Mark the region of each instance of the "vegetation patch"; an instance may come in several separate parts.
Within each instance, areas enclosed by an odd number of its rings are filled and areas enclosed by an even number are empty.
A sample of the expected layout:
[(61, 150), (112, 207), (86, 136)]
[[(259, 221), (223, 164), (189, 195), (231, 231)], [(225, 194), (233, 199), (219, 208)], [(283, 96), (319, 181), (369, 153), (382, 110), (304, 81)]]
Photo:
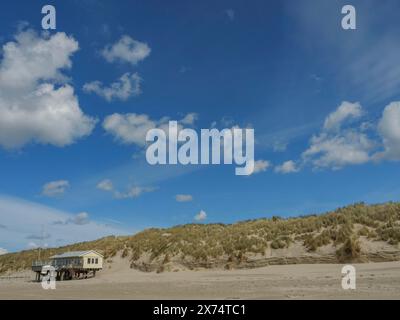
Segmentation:
[[(250, 220), (228, 225), (224, 224), (194, 224), (182, 225), (167, 229), (149, 229), (132, 236), (122, 237), (109, 237), (90, 242), (76, 244), (59, 248), (40, 250), (41, 259), (45, 260), (54, 255), (68, 251), (87, 250), (91, 249), (98, 251), (104, 255), (106, 259), (114, 257), (119, 251), (125, 259), (130, 259), (132, 267), (150, 271), (152, 263), (158, 267), (157, 271), (162, 272), (169, 263), (178, 262), (191, 268), (197, 265), (207, 267), (212, 266), (215, 261), (219, 261), (227, 268), (247, 262), (250, 256), (265, 256), (268, 250), (290, 249), (294, 243), (304, 246), (305, 250), (309, 252), (316, 252), (319, 248), (330, 245), (335, 248), (338, 261), (358, 260), (362, 255), (359, 237), (364, 237), (372, 241), (384, 241), (392, 245), (398, 245), (400, 241), (400, 203), (390, 203), (375, 205), (366, 205), (362, 202), (320, 215), (312, 215), (286, 219), (278, 217), (267, 219)], [(33, 260), (38, 260), (38, 249), (0, 256), (0, 273), (29, 269)]]

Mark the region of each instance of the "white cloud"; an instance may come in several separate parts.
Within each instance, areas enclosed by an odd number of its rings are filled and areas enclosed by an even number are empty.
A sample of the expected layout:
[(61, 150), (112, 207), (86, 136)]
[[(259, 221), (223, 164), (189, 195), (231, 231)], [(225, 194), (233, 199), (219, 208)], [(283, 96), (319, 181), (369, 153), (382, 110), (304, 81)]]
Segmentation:
[(195, 215), (194, 219), (199, 222), (202, 221), (206, 220), (207, 219), (207, 215), (205, 211), (201, 210), (198, 214)]
[(193, 197), (192, 195), (184, 194), (177, 194), (175, 198), (177, 202), (189, 202), (193, 201)]
[(326, 119), (324, 125), (324, 129), (327, 130), (340, 129), (343, 122), (348, 119), (361, 117), (363, 113), (361, 105), (358, 103), (351, 103), (345, 101), (338, 107), (336, 111), (332, 112)]
[(33, 30), (19, 32), (15, 37), (15, 41), (6, 43), (3, 47), (3, 58), (0, 68), (0, 84), (2, 88), (6, 88), (12, 90), (24, 88), (31, 89), (36, 86), (39, 80), (45, 81), (64, 80), (65, 76), (61, 72), (62, 69), (68, 69), (72, 67), (71, 57), (79, 48), (78, 42), (73, 38), (68, 36), (64, 33), (57, 33), (50, 37), (37, 35)]
[(271, 164), (270, 162), (265, 160), (261, 160), (253, 161), (251, 160), (248, 165), (246, 171), (246, 175), (248, 176), (256, 174), (267, 171)]
[(268, 161), (264, 160), (256, 160), (254, 164), (254, 169), (253, 174), (257, 174), (258, 173), (267, 171), (267, 170), (271, 165), (272, 164)]
[[(337, 170), (349, 165), (357, 165), (366, 163), (375, 160), (400, 160), (400, 101), (395, 101), (386, 106), (378, 123), (366, 120), (361, 122), (361, 118), (364, 114), (362, 107), (359, 103), (355, 103), (343, 102), (335, 111), (328, 115), (325, 121), (321, 132), (313, 136), (310, 140), (310, 145), (302, 154), (302, 161), (300, 165), (311, 164), (315, 169), (328, 168)], [(275, 168), (276, 172), (296, 172), (300, 169), (295, 166), (295, 162), (289, 161)], [(377, 152), (378, 147), (382, 150)]]
[(136, 186), (130, 187), (127, 191), (123, 192), (120, 191), (115, 188), (112, 181), (108, 179), (106, 179), (97, 184), (97, 188), (101, 190), (109, 192), (117, 199), (124, 199), (137, 198), (145, 193), (148, 193), (153, 192), (157, 189), (153, 187), (148, 187)]
[[(147, 115), (143, 114), (139, 115), (134, 113), (124, 114), (115, 113), (105, 118), (103, 124), (103, 128), (109, 133), (114, 136), (116, 140), (125, 144), (134, 144), (140, 147), (144, 147), (146, 144), (146, 134), (151, 129), (158, 128), (164, 131), (168, 137), (168, 127), (170, 119), (166, 117), (157, 120), (153, 120)], [(186, 118), (194, 118), (191, 119), (192, 125), (196, 118), (197, 117), (189, 116), (185, 116), (184, 119), (189, 120)], [(178, 132), (183, 129), (181, 122), (178, 125)]]
[(128, 36), (124, 34), (119, 41), (112, 45), (108, 45), (102, 52), (103, 57), (109, 62), (113, 62), (117, 61), (130, 63), (133, 65), (135, 65), (150, 55), (151, 51), (150, 47), (145, 43), (135, 40)]
[(137, 198), (141, 196), (143, 194), (152, 192), (156, 190), (156, 188), (151, 187), (147, 187), (135, 186), (131, 188), (126, 192), (123, 192), (115, 191), (114, 196), (115, 198), (120, 199), (124, 199)]
[(102, 82), (98, 81), (91, 82), (84, 85), (83, 90), (88, 93), (94, 93), (105, 99), (110, 102), (115, 99), (118, 99), (124, 101), (128, 99), (133, 96), (137, 96), (142, 93), (141, 89), (141, 85), (142, 79), (138, 73), (126, 73), (115, 82), (108, 87), (105, 87)]
[(85, 115), (80, 108), (77, 97), (75, 96), (73, 87), (64, 83), (67, 79), (61, 70), (71, 68), (72, 64), (70, 58), (78, 49), (78, 42), (64, 33), (57, 33), (51, 36), (43, 35), (39, 36), (34, 31), (23, 31), (15, 36), (15, 41), (8, 42), (3, 47), (3, 54), (0, 64), (0, 145), (6, 148), (19, 148), (30, 142), (55, 145), (60, 147), (68, 145), (85, 136), (89, 135), (95, 126), (96, 120)]
[(376, 146), (375, 142), (370, 139), (365, 131), (365, 127), (362, 123), (360, 126), (353, 128), (344, 127), (345, 121), (352, 119), (357, 119), (361, 117), (363, 113), (361, 106), (357, 103), (343, 102), (337, 109), (326, 118), (322, 132), (312, 137), (309, 148), (301, 155), (305, 163), (310, 162), (316, 168), (331, 168), (336, 170), (348, 165), (362, 164), (371, 160), (370, 153)]
[(280, 165), (275, 167), (275, 172), (285, 174), (287, 174), (299, 172), (299, 169), (294, 161), (290, 160), (289, 160)]
[(378, 131), (383, 140), (384, 151), (379, 153), (374, 156), (377, 159), (400, 160), (400, 102), (392, 102), (384, 109), (382, 117), (379, 122), (378, 127)]
[[(32, 247), (44, 245), (34, 240), (28, 241), (29, 236), (40, 234), (44, 225), (47, 244), (51, 247), (73, 243), (93, 240), (110, 235), (127, 235), (127, 231), (94, 221), (90, 221), (86, 224), (77, 224), (85, 219), (84, 215), (76, 215), (58, 210), (50, 207), (16, 198), (0, 196), (0, 219), (8, 228), (0, 232), (0, 243), (5, 247), (12, 251), (26, 248), (29, 244)], [(57, 221), (72, 221), (67, 224), (56, 224)], [(73, 220), (77, 223), (72, 223)]]
[(119, 141), (126, 144), (135, 144), (143, 147), (146, 143), (146, 135), (149, 130), (154, 128), (157, 126), (157, 122), (150, 119), (148, 115), (128, 114), (120, 114), (116, 113), (106, 117), (103, 123), (103, 127), (106, 131), (110, 133)]
[(97, 189), (105, 191), (112, 191), (114, 189), (112, 181), (108, 179), (104, 179), (106, 180), (103, 180), (97, 184)]
[(57, 181), (53, 181), (45, 184), (42, 189), (42, 194), (46, 196), (51, 197), (59, 196), (65, 193), (66, 189), (68, 189), (70, 186), (69, 182), (65, 180), (61, 180)]
[(193, 125), (194, 123), (198, 118), (198, 114), (194, 113), (190, 113), (186, 115), (180, 122), (184, 125)]
[(8, 251), (6, 249), (2, 248), (0, 248), (0, 255), (4, 255), (8, 253)]
[(331, 136), (324, 133), (318, 136), (314, 136), (311, 140), (311, 146), (303, 154), (303, 159), (306, 161), (311, 161), (315, 168), (326, 168), (339, 169), (347, 165), (353, 165), (366, 163), (371, 159), (369, 153), (375, 146), (374, 142), (370, 140), (366, 134), (358, 132), (357, 130), (349, 130), (338, 135)]

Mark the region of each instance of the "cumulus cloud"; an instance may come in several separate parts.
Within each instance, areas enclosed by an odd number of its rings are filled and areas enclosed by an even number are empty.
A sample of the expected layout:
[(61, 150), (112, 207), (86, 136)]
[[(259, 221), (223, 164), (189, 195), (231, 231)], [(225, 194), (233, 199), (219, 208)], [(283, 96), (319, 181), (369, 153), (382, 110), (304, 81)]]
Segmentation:
[(299, 169), (294, 161), (290, 160), (289, 160), (280, 165), (275, 167), (275, 172), (283, 174), (287, 174), (299, 172)]
[(381, 161), (385, 160), (400, 161), (400, 101), (394, 101), (385, 107), (381, 117), (378, 121), (362, 120), (365, 113), (362, 107), (359, 103), (344, 102), (333, 112), (326, 117), (323, 127), (319, 133), (311, 137), (309, 147), (303, 152), (298, 166), (294, 161), (289, 161), (275, 168), (275, 172), (284, 173), (297, 172), (305, 165), (310, 164), (315, 169), (321, 169), (326, 168), (337, 170), (349, 165), (357, 165), (366, 163), (372, 161)]
[(146, 135), (149, 130), (155, 128), (157, 125), (157, 121), (151, 120), (148, 115), (141, 115), (132, 113), (123, 115), (116, 113), (115, 114), (108, 116), (104, 119), (103, 126), (104, 129), (115, 137), (115, 139), (123, 143), (128, 144), (135, 144), (143, 147), (146, 143)]
[(340, 129), (341, 125), (348, 119), (356, 119), (362, 116), (363, 113), (361, 105), (358, 103), (351, 103), (345, 101), (333, 112), (325, 119), (324, 126), (324, 130)]
[(194, 123), (198, 118), (198, 114), (196, 113), (190, 113), (186, 115), (180, 122), (185, 125), (193, 125)]
[[(151, 119), (147, 114), (134, 114), (136, 113), (123, 114), (115, 113), (105, 118), (103, 122), (103, 128), (109, 133), (118, 141), (125, 144), (134, 144), (140, 147), (144, 147), (146, 144), (146, 135), (149, 130), (152, 129), (158, 128), (162, 130), (168, 135), (168, 127), (170, 119), (166, 117), (156, 120)], [(178, 125), (178, 131), (183, 130), (182, 121)], [(193, 125), (195, 118), (191, 122)], [(184, 119), (189, 117), (185, 116)]]
[(7, 88), (11, 90), (23, 88), (31, 88), (37, 84), (38, 80), (48, 81), (51, 80), (64, 80), (65, 78), (61, 71), (63, 69), (68, 69), (72, 67), (71, 57), (79, 48), (78, 42), (73, 38), (68, 36), (64, 33), (57, 33), (51, 37), (41, 36), (31, 30), (19, 32), (15, 37), (15, 41), (6, 43), (3, 47), (3, 58), (0, 68), (0, 83), (3, 88)]
[(268, 161), (264, 160), (258, 160), (254, 162), (254, 167), (253, 174), (255, 174), (267, 171), (267, 170), (271, 165), (272, 164)]
[(203, 221), (207, 219), (207, 215), (205, 211), (201, 210), (198, 214), (195, 215), (194, 219), (199, 222)]
[(103, 180), (97, 184), (97, 189), (105, 191), (112, 191), (114, 188), (112, 181), (108, 179), (104, 179), (106, 180)]
[(177, 202), (189, 202), (193, 201), (193, 197), (192, 195), (184, 194), (177, 194), (175, 198)]
[(54, 197), (59, 196), (64, 194), (65, 192), (70, 186), (69, 182), (65, 180), (58, 180), (60, 181), (55, 181), (49, 182), (44, 185), (42, 189), (42, 194), (49, 197)]
[(51, 36), (39, 35), (32, 31), (22, 31), (16, 35), (14, 40), (5, 44), (2, 49), (3, 53), (0, 63), (0, 145), (6, 148), (19, 148), (30, 142), (55, 145), (60, 147), (72, 144), (78, 139), (90, 134), (95, 126), (96, 120), (84, 114), (79, 105), (78, 100), (74, 93), (73, 87), (65, 83), (68, 79), (61, 71), (72, 67), (71, 57), (79, 48), (77, 41), (63, 33), (57, 33)]
[(377, 153), (374, 157), (377, 159), (400, 160), (400, 102), (393, 102), (384, 108), (382, 117), (379, 122), (378, 127), (378, 131), (383, 141), (384, 151)]
[(348, 128), (344, 125), (346, 121), (360, 118), (363, 113), (361, 106), (357, 103), (343, 102), (337, 109), (326, 118), (323, 129), (318, 135), (314, 135), (311, 139), (309, 148), (303, 152), (302, 157), (305, 162), (309, 162), (316, 168), (326, 168), (339, 169), (347, 165), (352, 165), (365, 163), (371, 160), (370, 152), (376, 147), (375, 142), (370, 139), (367, 134), (363, 125)]
[(118, 61), (119, 62), (126, 62), (135, 65), (146, 58), (150, 55), (151, 51), (150, 47), (145, 43), (133, 39), (129, 36), (123, 35), (119, 41), (112, 45), (108, 45), (102, 52), (103, 57), (110, 63)]
[(251, 160), (246, 168), (246, 175), (248, 176), (256, 174), (267, 171), (270, 168), (271, 164), (270, 162), (265, 160), (261, 160), (253, 161)]
[(88, 93), (94, 93), (105, 99), (110, 102), (116, 99), (124, 101), (128, 99), (133, 96), (137, 96), (142, 93), (141, 86), (142, 79), (138, 73), (126, 73), (117, 80), (109, 86), (104, 86), (102, 82), (98, 81), (91, 82), (84, 85), (83, 90)]
[(311, 161), (315, 168), (326, 168), (339, 169), (347, 165), (351, 165), (362, 164), (370, 161), (370, 152), (375, 146), (374, 142), (368, 138), (366, 134), (358, 132), (357, 130), (349, 130), (338, 135), (331, 136), (324, 133), (318, 136), (314, 136), (311, 140), (311, 146), (303, 154), (303, 158), (307, 161)]
[(0, 248), (0, 255), (4, 255), (8, 253), (8, 250), (4, 249), (5, 248)]

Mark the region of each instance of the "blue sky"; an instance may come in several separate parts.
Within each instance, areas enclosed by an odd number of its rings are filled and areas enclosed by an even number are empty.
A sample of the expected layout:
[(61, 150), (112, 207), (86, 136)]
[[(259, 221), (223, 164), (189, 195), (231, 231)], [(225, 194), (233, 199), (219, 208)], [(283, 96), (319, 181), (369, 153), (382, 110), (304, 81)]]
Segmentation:
[[(322, 212), (359, 201), (373, 203), (399, 199), (400, 121), (400, 53), (398, 13), (400, 5), (397, 1), (352, 1), (357, 11), (357, 30), (342, 30), (341, 25), (343, 1), (167, 1), (51, 1), (57, 11), (57, 29), (44, 35), (41, 26), (43, 1), (4, 1), (0, 22), (0, 119), (0, 190), (0, 248), (12, 251), (45, 244), (51, 246), (91, 239), (109, 234), (130, 234), (148, 227), (162, 227), (195, 222), (232, 222), (276, 215), (287, 216)], [(255, 129), (258, 171), (249, 177), (235, 176), (233, 166), (152, 167), (146, 164), (139, 127), (130, 126), (124, 131), (122, 122), (105, 125), (117, 113), (123, 121), (130, 113), (143, 125), (162, 125), (166, 119), (182, 120), (194, 128), (250, 127)], [(177, 201), (176, 195), (185, 195), (185, 202)]]

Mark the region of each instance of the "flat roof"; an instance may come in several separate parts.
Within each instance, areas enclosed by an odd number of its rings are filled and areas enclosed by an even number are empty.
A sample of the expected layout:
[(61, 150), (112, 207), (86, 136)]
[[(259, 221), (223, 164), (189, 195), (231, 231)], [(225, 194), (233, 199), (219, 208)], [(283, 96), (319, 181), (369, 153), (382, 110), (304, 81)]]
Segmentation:
[(68, 258), (81, 257), (85, 255), (90, 253), (94, 253), (98, 255), (103, 257), (102, 255), (97, 252), (93, 250), (89, 250), (87, 251), (74, 251), (68, 252), (50, 257), (51, 259)]

